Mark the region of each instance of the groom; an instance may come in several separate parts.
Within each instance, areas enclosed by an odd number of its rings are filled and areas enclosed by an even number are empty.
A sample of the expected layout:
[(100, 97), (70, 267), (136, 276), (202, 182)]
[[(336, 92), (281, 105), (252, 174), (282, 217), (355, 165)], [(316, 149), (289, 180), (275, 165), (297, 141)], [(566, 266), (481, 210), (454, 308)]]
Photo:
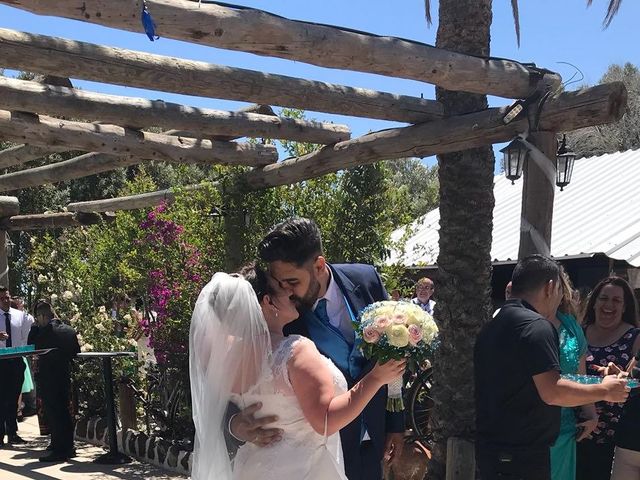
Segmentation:
[[(314, 221), (304, 218), (291, 218), (274, 227), (258, 246), (260, 258), (269, 264), (270, 274), (291, 294), (291, 298), (297, 303), (301, 316), (285, 328), (285, 334), (301, 334), (311, 339), (321, 353), (330, 358), (344, 374), (350, 389), (374, 364), (365, 359), (357, 347), (352, 322), (356, 321), (359, 312), (368, 305), (388, 298), (379, 276), (373, 266), (360, 264), (328, 264), (323, 255), (321, 235)], [(386, 388), (382, 388), (374, 397), (359, 417), (340, 431), (347, 477), (351, 480), (370, 480), (382, 478), (382, 459), (392, 462), (400, 457), (403, 448), (404, 416), (402, 412), (386, 412)], [(260, 434), (262, 423), (253, 423), (253, 408), (248, 415), (244, 412), (239, 414), (238, 429), (231, 424), (231, 434), (237, 438), (261, 444), (266, 443)], [(265, 429), (263, 437), (273, 436), (273, 430)]]

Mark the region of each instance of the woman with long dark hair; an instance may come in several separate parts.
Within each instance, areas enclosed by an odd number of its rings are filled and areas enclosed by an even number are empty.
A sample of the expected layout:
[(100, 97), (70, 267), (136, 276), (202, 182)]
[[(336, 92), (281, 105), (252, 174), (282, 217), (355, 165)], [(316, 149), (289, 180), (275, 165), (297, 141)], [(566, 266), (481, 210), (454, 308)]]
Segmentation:
[[(586, 359), (588, 373), (593, 373), (612, 362), (625, 368), (640, 349), (640, 339), (636, 303), (633, 291), (628, 283), (623, 278), (611, 276), (600, 281), (593, 291), (586, 306), (583, 327), (588, 343), (589, 352)], [(597, 401), (596, 408), (599, 418), (598, 426), (588, 438), (578, 443), (577, 456), (577, 480), (601, 480), (610, 478), (614, 452), (616, 427), (619, 423), (624, 405)]]

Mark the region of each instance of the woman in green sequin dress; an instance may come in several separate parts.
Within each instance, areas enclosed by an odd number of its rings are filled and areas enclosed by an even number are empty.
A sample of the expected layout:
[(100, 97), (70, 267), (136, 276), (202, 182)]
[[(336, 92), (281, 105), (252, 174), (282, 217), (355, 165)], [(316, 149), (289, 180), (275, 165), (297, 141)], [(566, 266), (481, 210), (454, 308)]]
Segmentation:
[[(562, 408), (560, 433), (555, 443), (551, 448), (551, 480), (576, 480), (576, 442), (587, 436), (596, 428), (598, 420), (594, 404), (582, 406), (582, 415), (586, 420), (580, 424), (576, 424), (576, 414), (574, 408)], [(567, 274), (562, 270), (562, 281), (565, 293), (561, 304), (552, 323), (557, 327), (559, 338), (559, 352), (561, 374), (585, 374), (585, 360), (587, 349), (587, 342), (583, 332), (577, 321), (577, 312), (572, 297), (573, 289)]]

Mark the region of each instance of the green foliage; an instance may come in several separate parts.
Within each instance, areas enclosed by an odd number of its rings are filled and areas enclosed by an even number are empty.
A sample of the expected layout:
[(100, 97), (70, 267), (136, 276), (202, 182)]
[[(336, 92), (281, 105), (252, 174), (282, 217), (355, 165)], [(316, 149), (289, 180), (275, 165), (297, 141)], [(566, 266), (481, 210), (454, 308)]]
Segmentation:
[[(46, 186), (19, 191), (24, 213), (62, 210), (68, 202), (141, 193), (169, 187), (176, 189), (175, 202), (150, 210), (119, 211), (112, 222), (81, 228), (15, 235), (16, 251), (11, 268), (15, 273), (14, 291), (24, 294), (31, 300), (41, 296), (52, 299), (60, 317), (77, 328), (84, 351), (136, 349), (138, 339), (148, 337), (158, 362), (157, 368), (141, 377), (134, 362), (114, 362), (116, 376), (129, 376), (138, 391), (149, 391), (146, 401), (157, 414), (172, 399), (172, 426), (167, 427), (167, 418), (158, 418), (155, 424), (174, 429), (169, 435), (188, 436), (191, 427), (188, 381), (187, 344), (191, 313), (199, 291), (215, 271), (226, 269), (229, 227), (239, 230), (244, 244), (241, 261), (255, 258), (255, 247), (266, 231), (276, 223), (294, 214), (314, 218), (323, 232), (327, 257), (332, 261), (379, 263), (386, 257), (392, 229), (411, 220), (411, 195), (418, 195), (420, 181), (407, 188), (397, 183), (426, 172), (418, 162), (401, 174), (388, 163), (381, 162), (290, 185), (238, 195), (236, 180), (247, 168), (177, 166), (149, 163), (64, 183), (56, 187)], [(100, 413), (103, 402), (102, 382), (98, 363), (85, 361), (80, 364), (77, 374), (82, 409), (89, 414)], [(318, 145), (282, 141), (283, 148), (291, 155), (300, 156), (314, 151)], [(71, 158), (75, 152), (50, 155), (34, 164)], [(303, 119), (303, 111), (285, 110), (287, 116)], [(138, 309), (122, 303), (125, 296), (138, 301)], [(198, 189), (181, 187), (199, 183)]]
[(625, 84), (628, 94), (627, 109), (623, 118), (614, 123), (584, 128), (568, 134), (569, 142), (578, 156), (592, 156), (639, 148), (640, 144), (640, 72), (636, 66), (627, 63), (623, 65), (611, 65), (600, 81), (602, 83), (621, 81)]
[(438, 207), (439, 197), (438, 166), (427, 167), (422, 161), (416, 158), (407, 158), (385, 162), (391, 173), (391, 179), (396, 197), (396, 204), (406, 209), (398, 213), (398, 220), (409, 223)]

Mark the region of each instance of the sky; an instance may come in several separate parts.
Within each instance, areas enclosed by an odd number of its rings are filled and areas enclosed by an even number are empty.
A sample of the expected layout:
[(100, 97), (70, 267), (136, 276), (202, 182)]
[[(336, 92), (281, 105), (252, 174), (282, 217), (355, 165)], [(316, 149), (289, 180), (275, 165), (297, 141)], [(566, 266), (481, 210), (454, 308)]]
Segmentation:
[[(603, 29), (602, 24), (608, 0), (595, 0), (592, 7), (586, 8), (586, 0), (520, 0), (521, 46), (517, 46), (509, 0), (493, 0), (494, 16), (491, 31), (491, 55), (535, 64), (560, 73), (566, 82), (577, 70), (563, 62), (570, 63), (580, 70), (576, 78), (584, 80), (566, 86), (569, 91), (585, 84), (596, 84), (611, 64), (629, 62), (640, 66), (639, 32), (640, 4), (637, 0), (626, 0), (609, 28)], [(140, 27), (140, 33), (127, 32), (87, 23), (53, 17), (39, 16), (0, 4), (0, 27), (152, 53), (179, 57), (212, 63), (419, 97), (434, 98), (434, 86), (422, 82), (319, 67), (302, 63), (225, 50), (162, 38), (151, 43)], [(433, 24), (429, 27), (425, 21), (423, 0), (323, 0), (314, 2), (297, 0), (237, 0), (236, 4), (262, 9), (288, 18), (341, 26), (382, 35), (398, 36), (434, 45), (437, 28), (437, 0), (432, 1)], [(97, 92), (164, 100), (189, 105), (233, 111), (247, 104), (238, 102), (181, 95), (75, 80), (74, 85)], [(372, 131), (402, 125), (397, 123), (313, 112), (307, 112), (307, 118), (348, 124), (354, 137)], [(490, 106), (507, 105), (511, 100), (489, 97)], [(424, 163), (433, 164), (436, 160), (431, 156)]]

